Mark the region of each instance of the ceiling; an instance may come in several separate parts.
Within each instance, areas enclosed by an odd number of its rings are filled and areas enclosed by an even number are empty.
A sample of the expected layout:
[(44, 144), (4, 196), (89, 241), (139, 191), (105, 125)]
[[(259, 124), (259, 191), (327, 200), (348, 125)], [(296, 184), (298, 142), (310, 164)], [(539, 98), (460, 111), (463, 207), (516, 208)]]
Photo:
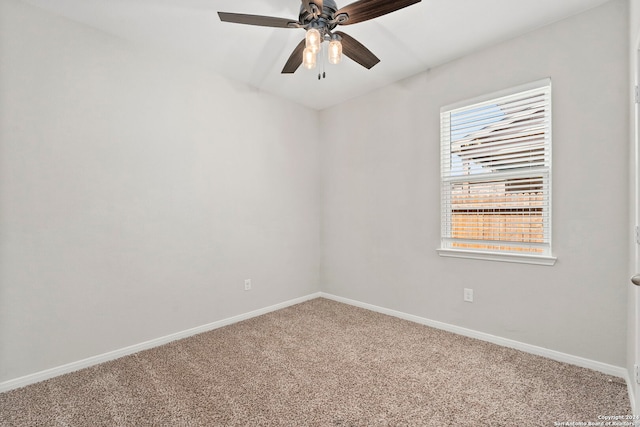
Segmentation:
[[(225, 77), (246, 83), (260, 90), (286, 98), (314, 109), (323, 109), (465, 55), (487, 46), (509, 39), (607, 2), (607, 0), (428, 0), (370, 21), (343, 26), (338, 29), (357, 39), (382, 60), (369, 71), (345, 57), (339, 65), (325, 64), (326, 79), (318, 80), (318, 70), (307, 70), (301, 67), (292, 75), (282, 75), (280, 71), (294, 48), (304, 36), (304, 30), (261, 27), (226, 23), (219, 21), (217, 11), (262, 15), (298, 19), (300, 0), (22, 0), (52, 12), (148, 47), (167, 52), (182, 59), (194, 61)], [(338, 8), (356, 0), (337, 1)], [(320, 56), (318, 62), (322, 71)]]

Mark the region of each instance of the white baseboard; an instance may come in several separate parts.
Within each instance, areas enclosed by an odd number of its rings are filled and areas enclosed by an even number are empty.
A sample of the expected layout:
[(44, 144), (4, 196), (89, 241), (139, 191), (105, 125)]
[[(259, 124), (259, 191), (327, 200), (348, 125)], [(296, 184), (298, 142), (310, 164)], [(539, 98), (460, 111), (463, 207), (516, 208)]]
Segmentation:
[(321, 293), (315, 293), (309, 295), (287, 301), (267, 307), (197, 327), (144, 342), (120, 349), (74, 362), (21, 377), (0, 383), (0, 393), (22, 387), (42, 381), (61, 375), (109, 361), (141, 351), (153, 348), (173, 341), (185, 338), (265, 314), (319, 297)]
[(628, 373), (625, 368), (612, 365), (540, 347), (461, 327), (381, 307), (366, 303), (321, 292), (320, 297), (325, 298), (366, 309), (417, 323), (469, 337), (493, 343), (502, 346), (515, 349), (554, 360), (590, 369), (614, 376), (622, 378), (629, 384)]
[(322, 292), (319, 292), (239, 315), (134, 345), (21, 377), (0, 383), (0, 393), (22, 387), (112, 360), (174, 341), (212, 330), (255, 317), (313, 299), (320, 297), (362, 308), (454, 333), (541, 356), (554, 360), (594, 370), (625, 379), (628, 386), (629, 396), (635, 414), (633, 395), (629, 374), (625, 368), (607, 364), (576, 356), (516, 341), (429, 319)]

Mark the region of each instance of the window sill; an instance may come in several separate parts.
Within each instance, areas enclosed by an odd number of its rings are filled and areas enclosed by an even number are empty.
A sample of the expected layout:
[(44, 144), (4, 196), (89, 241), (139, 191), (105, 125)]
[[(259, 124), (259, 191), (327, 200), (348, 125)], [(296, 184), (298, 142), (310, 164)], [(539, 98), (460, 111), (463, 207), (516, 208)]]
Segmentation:
[(492, 252), (486, 252), (455, 249), (448, 249), (440, 248), (436, 249), (441, 257), (448, 257), (474, 259), (494, 261), (516, 263), (532, 264), (537, 265), (553, 266), (557, 259), (556, 257), (524, 254), (512, 254)]

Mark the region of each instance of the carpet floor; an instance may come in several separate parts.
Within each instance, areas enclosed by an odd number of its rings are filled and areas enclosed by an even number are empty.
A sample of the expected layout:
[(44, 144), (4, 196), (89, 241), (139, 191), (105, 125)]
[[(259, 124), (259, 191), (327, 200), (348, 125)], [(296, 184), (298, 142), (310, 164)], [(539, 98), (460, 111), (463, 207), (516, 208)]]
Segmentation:
[(557, 426), (561, 423), (598, 422), (605, 416), (622, 416), (631, 414), (626, 385), (622, 379), (332, 301), (320, 298), (228, 326), (25, 387), (0, 394), (0, 426), (438, 426)]

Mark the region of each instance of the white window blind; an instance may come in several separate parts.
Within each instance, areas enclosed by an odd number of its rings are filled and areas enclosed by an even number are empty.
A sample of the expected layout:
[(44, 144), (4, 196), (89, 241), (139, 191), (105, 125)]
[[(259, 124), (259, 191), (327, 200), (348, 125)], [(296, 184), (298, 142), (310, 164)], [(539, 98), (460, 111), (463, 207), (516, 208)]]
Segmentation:
[(442, 217), (441, 249), (446, 249), (479, 253), (492, 253), (551, 257), (551, 85), (548, 79), (486, 99), (441, 109), (441, 197)]

